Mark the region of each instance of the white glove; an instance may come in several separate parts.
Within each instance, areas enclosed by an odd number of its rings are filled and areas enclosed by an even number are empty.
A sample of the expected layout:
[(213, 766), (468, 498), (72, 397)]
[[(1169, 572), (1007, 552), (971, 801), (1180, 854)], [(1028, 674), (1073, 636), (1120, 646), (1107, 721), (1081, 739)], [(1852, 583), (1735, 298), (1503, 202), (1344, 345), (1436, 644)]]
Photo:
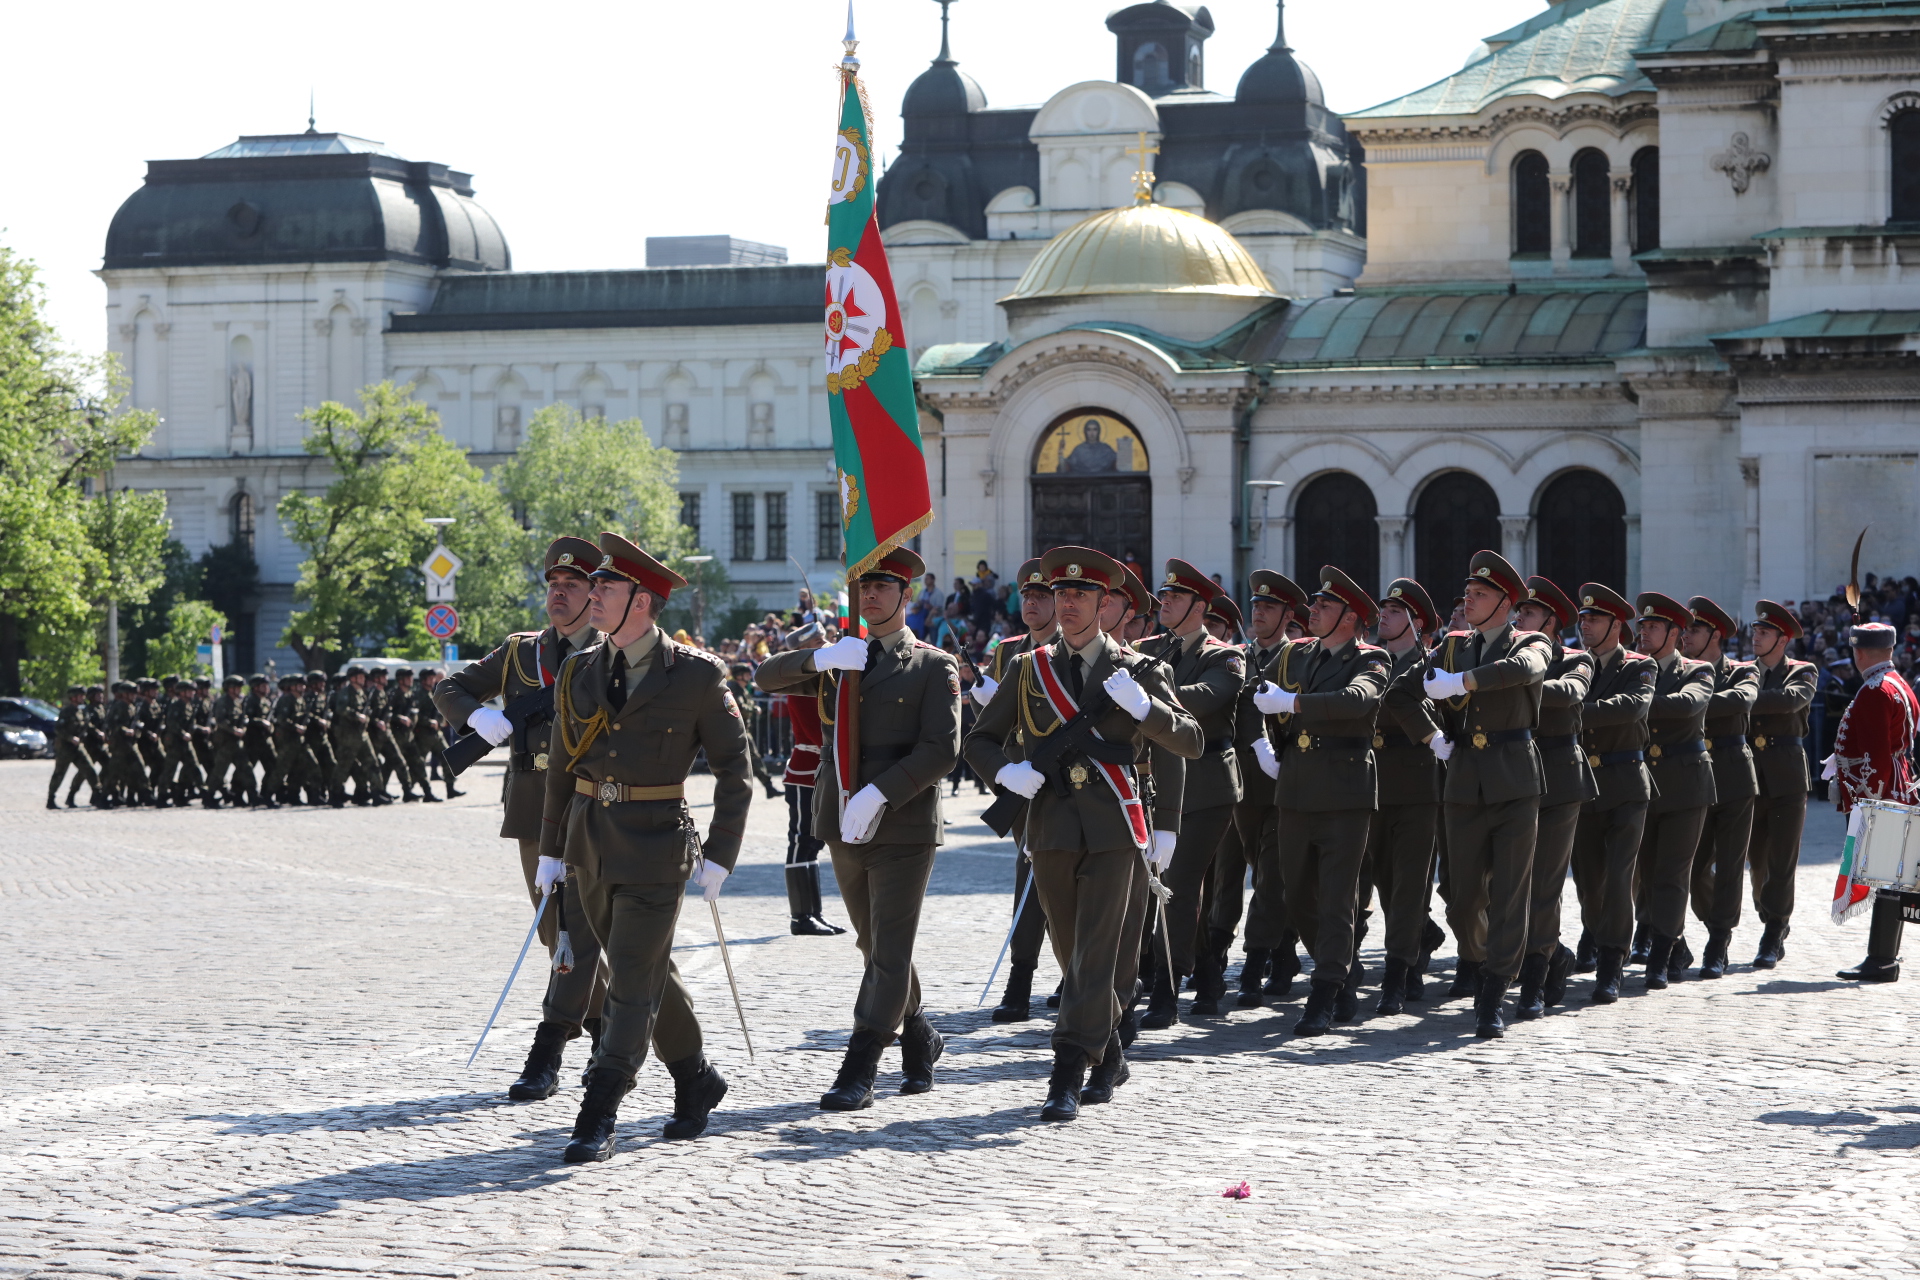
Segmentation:
[(1824, 759), (1821, 776), (1823, 780), (1831, 781), (1837, 779), (1838, 769), (1838, 760), (1837, 752)]
[(845, 636), (839, 640), (814, 651), (813, 655), (816, 671), (823, 672), (831, 670), (863, 671), (867, 665), (868, 655), (868, 642), (855, 636)]
[(703, 899), (709, 903), (717, 900), (722, 886), (730, 873), (726, 868), (702, 857), (696, 865), (693, 880), (701, 887)]
[(1173, 859), (1178, 839), (1177, 833), (1157, 829), (1153, 834), (1151, 849), (1148, 856), (1156, 874), (1163, 872)]
[(566, 865), (562, 859), (542, 855), (539, 859), (536, 872), (535, 883), (536, 889), (543, 893), (550, 887), (565, 879), (566, 873)]
[(1257, 710), (1264, 714), (1289, 714), (1293, 712), (1297, 703), (1298, 695), (1281, 689), (1269, 680), (1255, 694), (1253, 700)]
[(1464, 673), (1436, 671), (1429, 674), (1422, 683), (1427, 696), (1436, 701), (1463, 696), (1467, 692)]
[(1152, 709), (1150, 697), (1129, 672), (1120, 669), (1103, 682), (1103, 687), (1115, 703), (1137, 721), (1143, 721)]
[(979, 707), (984, 708), (990, 703), (1000, 683), (987, 677), (982, 676), (969, 692)]
[(1443, 762), (1448, 760), (1453, 753), (1454, 747), (1450, 740), (1443, 734), (1437, 732), (1429, 741), (1428, 745), (1437, 759)]
[(870, 838), (887, 803), (884, 795), (873, 784), (868, 784), (848, 798), (841, 819), (841, 839), (850, 844), (864, 843)]
[(1026, 799), (1032, 799), (1045, 784), (1045, 776), (1024, 760), (1005, 764), (995, 775), (995, 784)]
[(512, 736), (513, 728), (511, 723), (503, 713), (488, 707), (482, 706), (471, 713), (467, 720), (467, 728), (472, 732), (480, 734), (492, 745), (498, 746)]
[(1253, 750), (1262, 771), (1271, 779), (1277, 780), (1279, 769), (1277, 757), (1271, 740), (1263, 735), (1254, 742)]

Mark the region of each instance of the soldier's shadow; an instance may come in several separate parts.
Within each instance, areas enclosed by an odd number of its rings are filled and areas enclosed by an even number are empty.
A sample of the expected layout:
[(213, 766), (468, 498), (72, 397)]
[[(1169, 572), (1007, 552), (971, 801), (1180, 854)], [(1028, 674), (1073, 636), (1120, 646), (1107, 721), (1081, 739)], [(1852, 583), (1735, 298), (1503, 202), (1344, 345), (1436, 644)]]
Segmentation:
[(977, 1150), (1018, 1146), (1022, 1130), (1051, 1126), (1040, 1118), (1037, 1099), (1034, 1105), (1004, 1109), (980, 1115), (903, 1118), (871, 1129), (838, 1129), (812, 1128), (797, 1124), (780, 1130), (777, 1136), (786, 1144), (751, 1153), (751, 1159), (802, 1163), (840, 1158), (875, 1148), (903, 1149), (916, 1151)]
[(1744, 995), (1775, 995), (1825, 992), (1842, 989), (1859, 989), (1862, 984), (1836, 979), (1803, 981), (1782, 979), (1762, 982), (1751, 988), (1737, 993)]
[(343, 1106), (306, 1112), (241, 1114), (229, 1113), (190, 1115), (184, 1119), (219, 1124), (223, 1134), (253, 1136), (311, 1131), (332, 1132), (354, 1132), (423, 1127), (457, 1122), (477, 1112), (526, 1105), (506, 1098), (503, 1094), (462, 1093), (362, 1106)]
[[(1853, 1134), (1853, 1140), (1841, 1143), (1841, 1149), (1882, 1149), (1905, 1150), (1920, 1147), (1920, 1121), (1890, 1121), (1872, 1113), (1850, 1110), (1831, 1113), (1799, 1111), (1783, 1111), (1764, 1113), (1756, 1118), (1760, 1123), (1810, 1127)], [(1920, 1106), (1900, 1105), (1880, 1109), (1887, 1115), (1920, 1115)]]

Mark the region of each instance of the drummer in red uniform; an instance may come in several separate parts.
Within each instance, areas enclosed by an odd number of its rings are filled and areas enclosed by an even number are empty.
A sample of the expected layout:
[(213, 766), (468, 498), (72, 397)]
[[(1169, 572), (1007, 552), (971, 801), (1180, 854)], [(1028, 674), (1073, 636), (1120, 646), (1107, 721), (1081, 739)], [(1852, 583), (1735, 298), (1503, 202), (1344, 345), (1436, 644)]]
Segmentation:
[[(1911, 805), (1920, 800), (1910, 760), (1920, 716), (1920, 700), (1892, 665), (1896, 629), (1883, 623), (1866, 623), (1850, 629), (1855, 665), (1864, 683), (1841, 719), (1832, 756), (1826, 760), (1823, 776), (1836, 785), (1838, 810), (1849, 814), (1861, 800), (1876, 799)], [(1894, 982), (1899, 978), (1899, 955), (1903, 926), (1897, 899), (1872, 893), (1869, 887), (1842, 877), (1837, 884), (1832, 914), (1837, 923), (1865, 909), (1871, 895), (1872, 913), (1867, 958), (1857, 966), (1836, 975), (1849, 981)]]
[[(824, 921), (818, 858), (824, 843), (812, 831), (813, 790), (821, 759), (823, 732), (816, 698), (809, 693), (775, 695), (783, 699), (792, 730), (792, 744), (783, 776), (784, 792), (788, 807), (788, 840), (786, 862), (786, 883), (790, 909), (790, 932), (794, 935), (834, 936), (846, 932), (843, 928)], [(819, 623), (809, 622), (786, 636), (786, 648), (815, 649), (825, 644)]]

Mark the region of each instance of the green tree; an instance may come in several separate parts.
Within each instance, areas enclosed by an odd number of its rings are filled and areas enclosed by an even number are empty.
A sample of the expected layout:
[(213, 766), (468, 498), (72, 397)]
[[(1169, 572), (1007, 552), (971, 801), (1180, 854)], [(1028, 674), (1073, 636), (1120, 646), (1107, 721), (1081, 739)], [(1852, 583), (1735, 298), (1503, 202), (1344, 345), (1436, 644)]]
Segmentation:
[(225, 629), (226, 617), (204, 600), (184, 600), (174, 605), (168, 614), (166, 631), (147, 646), (150, 674), (157, 676), (169, 673), (185, 675), (209, 674), (210, 668), (198, 660), (197, 646), (209, 643), (213, 626)]
[(436, 541), (426, 517), (450, 516), (456, 522), (445, 530), (446, 545), (465, 563), (457, 583), (463, 635), (486, 639), (526, 623), (532, 615), (533, 582), (524, 553), (525, 540), (499, 490), (440, 432), (437, 414), (411, 396), (412, 389), (385, 382), (362, 389), (359, 413), (332, 400), (305, 412), (307, 453), (328, 462), (334, 479), (323, 493), (288, 494), (279, 500), (278, 513), (291, 538), (305, 553), (294, 597), (307, 607), (293, 616), (283, 640), (309, 668), (330, 666), (330, 657), (381, 651), (393, 639), (412, 634), (412, 618), (424, 609), (424, 583), (418, 568)]
[(680, 523), (677, 454), (651, 442), (639, 418), (610, 422), (602, 418), (583, 418), (568, 405), (553, 405), (534, 413), (519, 452), (498, 470), (498, 485), (524, 521), (531, 563), (539, 563), (549, 542), (557, 536), (572, 535), (594, 539), (602, 530), (621, 533), (664, 562), (672, 563), (694, 550), (692, 532)]
[(169, 672), (149, 661), (149, 647), (167, 632), (171, 610), (181, 601), (200, 598), (202, 577), (198, 566), (179, 540), (168, 537), (163, 540), (158, 556), (160, 581), (143, 600), (122, 609), (120, 613), (122, 676), (160, 676)]

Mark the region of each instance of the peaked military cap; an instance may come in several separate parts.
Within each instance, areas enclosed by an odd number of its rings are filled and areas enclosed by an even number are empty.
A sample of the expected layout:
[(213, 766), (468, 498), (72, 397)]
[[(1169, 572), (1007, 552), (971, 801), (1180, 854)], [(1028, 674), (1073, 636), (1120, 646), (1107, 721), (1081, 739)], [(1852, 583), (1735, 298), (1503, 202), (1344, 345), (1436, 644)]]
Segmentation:
[(1804, 626), (1795, 614), (1784, 606), (1771, 600), (1761, 599), (1755, 605), (1755, 623), (1767, 625), (1782, 631), (1788, 639), (1800, 638), (1804, 633)]
[(907, 547), (896, 547), (880, 557), (875, 563), (859, 576), (860, 581), (897, 580), (904, 584), (910, 584), (918, 580), (925, 572), (925, 563), (921, 556)]
[(1043, 571), (1047, 574), (1050, 587), (1099, 588), (1105, 590), (1124, 590), (1127, 569), (1116, 560), (1092, 548), (1068, 546), (1051, 549), (1040, 558)]
[(1394, 579), (1389, 585), (1386, 595), (1379, 603), (1383, 606), (1390, 602), (1397, 603), (1408, 609), (1413, 614), (1418, 630), (1429, 631), (1439, 626), (1442, 620), (1428, 593), (1416, 580), (1402, 577)]
[(1239, 629), (1243, 621), (1241, 611), (1235, 601), (1229, 596), (1223, 593), (1207, 605), (1207, 615), (1226, 621), (1232, 628)]
[(1170, 558), (1166, 561), (1161, 590), (1173, 589), (1186, 591), (1199, 596), (1204, 603), (1210, 603), (1216, 596), (1223, 594), (1222, 589), (1205, 574), (1189, 563), (1179, 559)]
[(1569, 597), (1552, 581), (1538, 574), (1525, 579), (1525, 599), (1544, 604), (1555, 614), (1559, 627), (1563, 629), (1573, 624), (1579, 611)]
[(1363, 625), (1371, 626), (1377, 618), (1378, 608), (1370, 594), (1359, 587), (1350, 576), (1336, 566), (1326, 565), (1320, 569), (1320, 583), (1316, 598), (1324, 597), (1335, 600), (1352, 609), (1361, 617)]
[(1290, 607), (1296, 612), (1304, 611), (1308, 604), (1308, 594), (1289, 578), (1272, 570), (1260, 569), (1252, 572), (1249, 577), (1251, 599), (1276, 601)]
[(1733, 636), (1738, 631), (1738, 625), (1732, 617), (1714, 601), (1702, 595), (1696, 595), (1688, 600), (1687, 604), (1693, 615), (1693, 621), (1712, 627), (1724, 638)]
[(1041, 557), (1035, 557), (1024, 562), (1019, 568), (1016, 579), (1018, 589), (1022, 591), (1033, 589), (1043, 591), (1049, 590), (1048, 578), (1041, 566)]
[(1147, 589), (1137, 573), (1123, 563), (1122, 568), (1124, 575), (1124, 589), (1136, 615), (1144, 617), (1151, 614), (1158, 604), (1152, 592)]
[(1675, 599), (1658, 592), (1642, 592), (1636, 599), (1636, 615), (1641, 620), (1660, 620), (1684, 628), (1693, 621), (1692, 611)]
[(600, 556), (597, 567), (589, 576), (603, 580), (626, 580), (653, 594), (659, 601), (666, 602), (674, 588), (686, 585), (687, 580), (617, 533), (601, 532), (598, 542)]
[(1611, 616), (1624, 623), (1631, 621), (1635, 613), (1633, 605), (1617, 592), (1602, 584), (1589, 582), (1581, 585), (1579, 598), (1581, 613), (1601, 613)]
[(1515, 603), (1526, 597), (1522, 575), (1503, 557), (1492, 550), (1483, 550), (1476, 553), (1470, 561), (1468, 582), (1477, 581), (1487, 583), (1504, 592)]
[(571, 572), (585, 578), (599, 566), (602, 553), (594, 543), (580, 537), (564, 536), (552, 540), (544, 556), (543, 580), (550, 581), (555, 572)]

